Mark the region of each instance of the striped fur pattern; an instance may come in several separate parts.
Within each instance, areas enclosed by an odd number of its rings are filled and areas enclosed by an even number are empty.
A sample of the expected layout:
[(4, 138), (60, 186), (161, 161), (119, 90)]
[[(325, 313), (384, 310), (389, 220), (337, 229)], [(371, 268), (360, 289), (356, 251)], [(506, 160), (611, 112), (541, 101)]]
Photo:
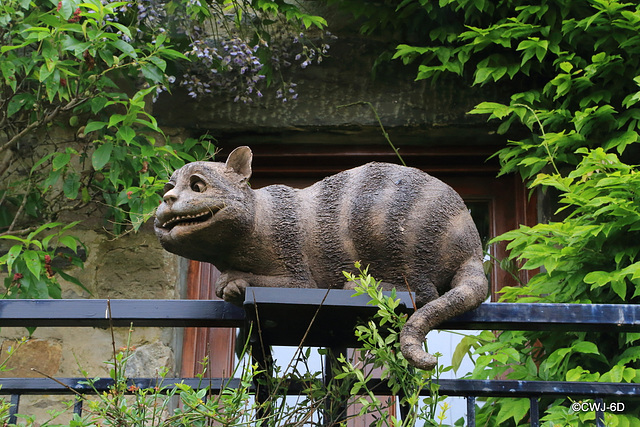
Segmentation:
[(216, 285), (218, 295), (231, 302), (242, 303), (246, 286), (263, 286), (313, 288), (344, 288), (346, 284), (342, 271), (352, 270), (355, 260), (368, 265), (373, 276), (382, 280), (384, 287), (415, 291), (419, 309), (410, 317), (401, 334), (402, 353), (414, 366), (432, 370), (436, 359), (422, 350), (426, 332), (443, 321), (476, 307), (487, 297), (488, 287), (482, 264), (482, 250), (478, 233), (468, 211), (459, 195), (450, 187), (420, 170), (387, 163), (371, 163), (330, 176), (305, 189), (297, 189), (277, 184), (253, 191), (247, 183), (251, 173), (252, 154), (248, 147), (239, 147), (231, 153), (226, 163), (210, 162), (193, 162), (176, 171), (165, 189), (164, 200), (157, 210), (155, 225), (156, 234), (166, 250), (188, 258), (212, 263), (223, 273)]

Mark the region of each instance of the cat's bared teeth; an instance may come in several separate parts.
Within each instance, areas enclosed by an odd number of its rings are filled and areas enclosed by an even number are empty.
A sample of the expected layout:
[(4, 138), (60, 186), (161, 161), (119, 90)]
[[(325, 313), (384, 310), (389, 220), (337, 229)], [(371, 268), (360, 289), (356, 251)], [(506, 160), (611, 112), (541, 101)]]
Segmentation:
[(174, 217), (162, 224), (162, 228), (171, 228), (174, 226), (179, 224), (184, 225), (189, 225), (194, 224), (201, 221), (188, 221), (194, 219), (199, 219), (207, 217), (212, 214), (209, 212), (203, 212), (203, 213), (188, 215), (181, 215)]

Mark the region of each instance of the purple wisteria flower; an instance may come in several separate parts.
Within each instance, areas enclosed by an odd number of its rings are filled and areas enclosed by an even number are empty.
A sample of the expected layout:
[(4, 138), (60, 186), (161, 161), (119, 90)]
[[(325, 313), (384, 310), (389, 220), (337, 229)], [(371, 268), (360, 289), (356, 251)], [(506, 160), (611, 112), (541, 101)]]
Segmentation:
[[(328, 41), (336, 39), (332, 34), (304, 29), (302, 25), (248, 6), (244, 9), (240, 21), (235, 11), (209, 6), (209, 16), (201, 10), (208, 5), (200, 0), (173, 2), (165, 0), (135, 0), (117, 6), (115, 15), (106, 19), (132, 27), (132, 38), (145, 39), (152, 47), (156, 42), (155, 35), (166, 34), (173, 40), (186, 40), (188, 44), (185, 54), (191, 59), (183, 67), (180, 77), (166, 76), (166, 86), (159, 85), (154, 101), (169, 85), (177, 83), (185, 88), (189, 96), (193, 98), (225, 94), (236, 102), (250, 103), (263, 97), (267, 86), (274, 85), (276, 98), (284, 102), (298, 99), (297, 84), (285, 79), (285, 69), (305, 69), (314, 64), (320, 64), (330, 49)], [(127, 43), (133, 41), (120, 30), (117, 35)], [(213, 28), (200, 22), (198, 16), (202, 19), (206, 18), (214, 24)], [(113, 3), (117, 0), (101, 0), (104, 5)]]

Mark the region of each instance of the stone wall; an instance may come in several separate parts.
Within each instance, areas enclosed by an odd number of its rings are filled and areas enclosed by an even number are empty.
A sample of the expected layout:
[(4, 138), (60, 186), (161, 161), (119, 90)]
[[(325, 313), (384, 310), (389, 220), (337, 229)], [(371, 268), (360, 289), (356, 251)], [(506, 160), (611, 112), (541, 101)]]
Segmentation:
[[(145, 227), (142, 231), (115, 239), (106, 233), (91, 229), (81, 230), (78, 234), (88, 247), (86, 262), (83, 271), (76, 268), (67, 271), (78, 278), (91, 291), (91, 295), (72, 283), (63, 283), (63, 298), (88, 298), (173, 299), (180, 298), (179, 259), (161, 248), (150, 227)], [(105, 362), (113, 359), (112, 335), (109, 329), (81, 327), (70, 328), (38, 327), (27, 341), (20, 345), (21, 338), (29, 335), (25, 328), (1, 328), (0, 333), (2, 357), (6, 358), (6, 352), (11, 345), (17, 349), (6, 365), (10, 370), (0, 373), (0, 377), (82, 377), (82, 371), (86, 371), (90, 377), (109, 377), (109, 367)], [(131, 377), (155, 377), (161, 369), (169, 369), (169, 376), (180, 375), (176, 368), (180, 353), (181, 329), (177, 328), (144, 328), (115, 328), (114, 333), (117, 349), (124, 348), (129, 340), (134, 353), (127, 366), (127, 375)], [(20, 412), (36, 416), (39, 423), (49, 419), (48, 409), (64, 409), (63, 401), (68, 401), (71, 397), (41, 396), (25, 396), (21, 399)], [(63, 423), (71, 415), (67, 414), (58, 420)]]

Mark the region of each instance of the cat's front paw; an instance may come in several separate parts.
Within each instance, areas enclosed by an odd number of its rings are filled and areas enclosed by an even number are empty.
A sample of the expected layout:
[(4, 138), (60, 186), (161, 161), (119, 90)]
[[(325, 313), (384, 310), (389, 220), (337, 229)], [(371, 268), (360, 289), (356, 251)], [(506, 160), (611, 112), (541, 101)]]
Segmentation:
[(216, 295), (226, 301), (241, 306), (244, 301), (246, 288), (250, 285), (246, 280), (238, 278), (233, 279), (224, 273), (216, 283)]

